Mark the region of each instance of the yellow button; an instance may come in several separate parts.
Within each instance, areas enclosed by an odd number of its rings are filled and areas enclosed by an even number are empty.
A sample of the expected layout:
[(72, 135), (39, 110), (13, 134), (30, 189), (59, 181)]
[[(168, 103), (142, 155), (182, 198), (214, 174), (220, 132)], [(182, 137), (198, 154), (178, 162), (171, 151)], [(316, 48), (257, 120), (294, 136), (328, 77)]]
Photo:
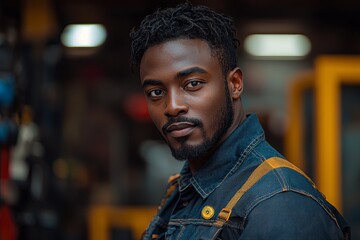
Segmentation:
[(212, 218), (214, 214), (214, 208), (210, 206), (209, 207), (208, 205), (204, 207), (201, 212), (202, 217), (207, 220)]

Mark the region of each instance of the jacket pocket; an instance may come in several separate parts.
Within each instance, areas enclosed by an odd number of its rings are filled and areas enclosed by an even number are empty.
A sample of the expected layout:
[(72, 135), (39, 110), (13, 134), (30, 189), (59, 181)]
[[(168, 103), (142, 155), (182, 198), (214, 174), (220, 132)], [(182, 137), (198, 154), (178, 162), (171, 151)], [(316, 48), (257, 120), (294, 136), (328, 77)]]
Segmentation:
[(142, 239), (145, 240), (155, 240), (153, 239), (160, 240), (165, 239), (165, 234), (167, 226), (167, 225), (159, 216), (155, 216), (154, 218), (145, 232)]

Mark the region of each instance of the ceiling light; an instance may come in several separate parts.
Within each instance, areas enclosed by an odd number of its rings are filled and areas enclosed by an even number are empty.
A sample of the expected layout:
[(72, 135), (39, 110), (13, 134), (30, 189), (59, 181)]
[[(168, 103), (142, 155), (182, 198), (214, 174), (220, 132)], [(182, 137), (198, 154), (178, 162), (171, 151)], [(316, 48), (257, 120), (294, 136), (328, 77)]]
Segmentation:
[(62, 43), (67, 47), (97, 47), (104, 43), (107, 34), (104, 26), (100, 24), (72, 24), (67, 26), (66, 26), (62, 34), (61, 39)]
[(310, 52), (311, 48), (311, 44), (309, 40), (306, 36), (299, 34), (253, 34), (246, 37), (244, 45), (246, 51), (251, 55), (255, 57), (264, 58), (272, 58), (270, 57), (279, 58), (300, 58), (306, 56)]

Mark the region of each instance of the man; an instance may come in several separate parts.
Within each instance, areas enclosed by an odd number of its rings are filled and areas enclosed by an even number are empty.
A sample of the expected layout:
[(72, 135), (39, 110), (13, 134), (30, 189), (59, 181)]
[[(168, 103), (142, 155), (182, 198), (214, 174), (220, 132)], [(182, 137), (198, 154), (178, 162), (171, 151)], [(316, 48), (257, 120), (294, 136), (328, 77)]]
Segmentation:
[(144, 234), (144, 239), (341, 239), (350, 238), (349, 228), (339, 213), (322, 196), (307, 177), (287, 161), (266, 142), (263, 131), (255, 114), (246, 115), (241, 102), (241, 94), (243, 90), (243, 75), (236, 62), (236, 52), (238, 44), (232, 20), (203, 6), (196, 6), (186, 3), (173, 8), (158, 11), (146, 17), (138, 29), (132, 31), (132, 65), (139, 68), (141, 83), (146, 96), (150, 116), (171, 150), (175, 158), (186, 161), (179, 176), (170, 181), (168, 190), (157, 214)]

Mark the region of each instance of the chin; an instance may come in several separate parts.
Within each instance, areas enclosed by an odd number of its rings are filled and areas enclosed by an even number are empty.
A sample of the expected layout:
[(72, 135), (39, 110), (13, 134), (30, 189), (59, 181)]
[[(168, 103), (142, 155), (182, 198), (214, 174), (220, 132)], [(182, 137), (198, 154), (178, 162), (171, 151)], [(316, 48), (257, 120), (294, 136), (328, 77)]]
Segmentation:
[(176, 159), (181, 160), (198, 159), (202, 158), (208, 154), (211, 149), (212, 149), (213, 145), (210, 141), (205, 141), (200, 144), (194, 145), (186, 144), (182, 144), (182, 147), (178, 148), (174, 148), (170, 147), (172, 152), (172, 154)]

